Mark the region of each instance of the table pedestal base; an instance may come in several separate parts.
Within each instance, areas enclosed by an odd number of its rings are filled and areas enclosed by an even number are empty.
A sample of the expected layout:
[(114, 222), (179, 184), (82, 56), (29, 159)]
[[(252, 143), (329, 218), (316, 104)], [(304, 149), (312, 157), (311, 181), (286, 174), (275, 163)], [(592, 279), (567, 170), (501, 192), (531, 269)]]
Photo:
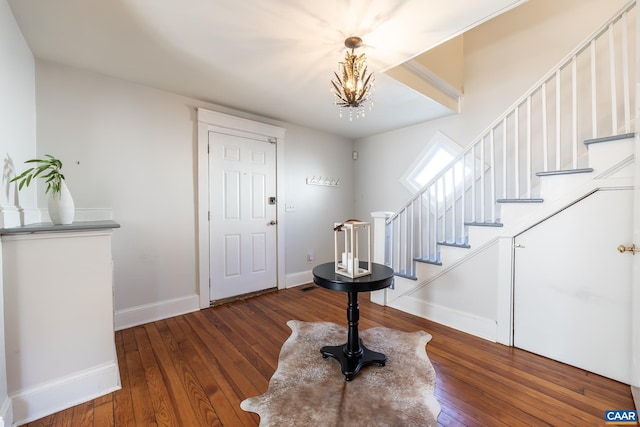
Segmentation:
[(382, 367), (386, 364), (387, 358), (384, 354), (370, 350), (363, 345), (362, 340), (359, 340), (359, 351), (352, 354), (348, 351), (348, 343), (337, 346), (323, 346), (320, 351), (323, 358), (332, 357), (340, 362), (342, 371), (346, 381), (351, 381), (353, 377), (359, 372), (362, 367), (372, 364), (377, 364)]

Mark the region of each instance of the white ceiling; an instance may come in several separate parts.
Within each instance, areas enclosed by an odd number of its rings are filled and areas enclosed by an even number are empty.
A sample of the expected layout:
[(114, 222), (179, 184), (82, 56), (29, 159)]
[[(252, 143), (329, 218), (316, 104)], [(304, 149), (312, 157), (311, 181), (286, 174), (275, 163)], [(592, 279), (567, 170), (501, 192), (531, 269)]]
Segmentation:
[[(35, 57), (90, 70), (266, 117), (322, 130), (352, 138), (362, 137), (421, 122), (450, 113), (447, 109), (383, 74), (384, 70), (397, 65), (519, 4), (525, 0), (320, 0), (9, 0), (10, 7)], [(354, 35), (360, 36), (364, 42), (369, 68), (377, 75), (373, 109), (363, 119), (340, 119), (328, 86), (333, 72), (344, 55), (344, 38)]]

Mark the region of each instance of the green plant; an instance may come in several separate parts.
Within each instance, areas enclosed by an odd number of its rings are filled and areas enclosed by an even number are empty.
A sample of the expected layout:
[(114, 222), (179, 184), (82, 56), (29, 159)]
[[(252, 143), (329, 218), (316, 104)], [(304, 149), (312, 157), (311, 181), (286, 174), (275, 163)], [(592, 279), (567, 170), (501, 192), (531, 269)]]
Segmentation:
[(33, 159), (25, 161), (25, 163), (36, 163), (37, 165), (26, 170), (21, 174), (13, 178), (10, 182), (19, 181), (18, 186), (18, 190), (20, 190), (25, 186), (29, 186), (29, 185), (33, 179), (39, 177), (45, 180), (46, 186), (45, 195), (51, 191), (52, 195), (60, 193), (62, 182), (65, 178), (61, 172), (62, 162), (51, 155), (46, 154), (44, 159)]

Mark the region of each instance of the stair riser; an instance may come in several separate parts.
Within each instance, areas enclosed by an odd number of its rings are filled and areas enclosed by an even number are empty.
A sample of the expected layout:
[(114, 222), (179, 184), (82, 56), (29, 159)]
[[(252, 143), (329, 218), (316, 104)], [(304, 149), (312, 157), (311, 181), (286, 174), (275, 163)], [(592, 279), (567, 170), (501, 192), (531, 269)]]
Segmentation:
[(594, 177), (606, 171), (610, 168), (634, 153), (634, 139), (630, 138), (627, 139), (610, 141), (603, 143), (588, 144), (589, 154), (589, 167), (594, 168)]
[[(463, 258), (469, 254), (469, 248), (463, 248), (448, 246), (444, 246), (440, 245), (440, 252), (441, 260), (447, 263), (447, 265), (450, 265), (458, 260)], [(439, 271), (443, 270), (441, 266)]]
[(582, 173), (580, 174), (557, 175), (541, 177), (541, 182), (540, 193), (542, 198), (547, 201), (558, 198), (589, 181), (593, 180), (593, 173)]
[(537, 216), (539, 212), (545, 211), (544, 203), (525, 203), (519, 204), (517, 203), (501, 204), (501, 222), (507, 226), (520, 223), (524, 219), (530, 217)]
[(483, 227), (473, 226), (469, 228), (469, 241), (472, 245), (472, 249), (479, 247), (483, 245), (489, 241), (494, 239), (498, 236), (503, 232), (503, 227)]
[[(416, 276), (419, 277), (419, 281), (421, 282), (433, 277), (441, 273), (442, 271), (442, 266), (438, 266), (430, 264), (422, 263), (416, 263)], [(416, 282), (412, 280), (414, 287)], [(461, 251), (464, 249), (457, 249)]]

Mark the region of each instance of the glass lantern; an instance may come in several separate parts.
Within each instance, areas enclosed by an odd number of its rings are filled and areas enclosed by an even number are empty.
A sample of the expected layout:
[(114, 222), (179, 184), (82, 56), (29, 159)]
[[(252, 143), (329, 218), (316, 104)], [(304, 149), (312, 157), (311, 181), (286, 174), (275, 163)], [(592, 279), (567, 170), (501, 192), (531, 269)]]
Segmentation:
[[(365, 276), (371, 274), (372, 269), (371, 254), (371, 223), (354, 220), (349, 220), (342, 223), (334, 223), (334, 230), (335, 254), (335, 273), (351, 278), (355, 278)], [(361, 257), (366, 254), (366, 261)]]

